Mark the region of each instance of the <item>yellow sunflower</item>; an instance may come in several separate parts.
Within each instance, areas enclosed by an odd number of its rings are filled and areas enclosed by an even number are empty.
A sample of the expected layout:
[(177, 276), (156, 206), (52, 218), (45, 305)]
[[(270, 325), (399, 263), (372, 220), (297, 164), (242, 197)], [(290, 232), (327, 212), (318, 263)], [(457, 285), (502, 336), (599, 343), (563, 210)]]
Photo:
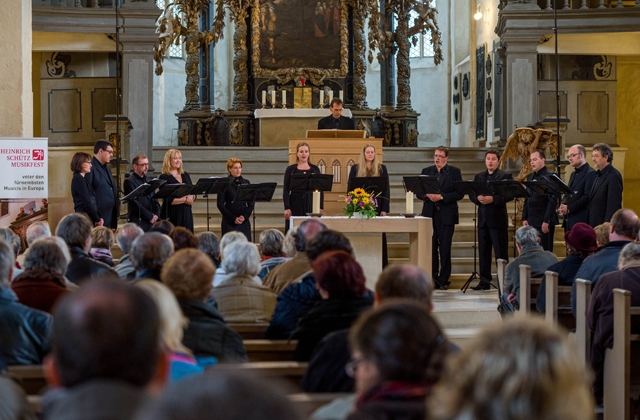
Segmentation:
[(362, 198), (362, 203), (365, 205), (369, 204), (370, 201), (368, 197), (367, 198), (366, 196)]
[(362, 188), (356, 188), (353, 190), (353, 194), (357, 197), (359, 197), (366, 193), (365, 192)]
[(353, 198), (352, 202), (353, 204), (357, 204), (359, 202), (358, 198)]

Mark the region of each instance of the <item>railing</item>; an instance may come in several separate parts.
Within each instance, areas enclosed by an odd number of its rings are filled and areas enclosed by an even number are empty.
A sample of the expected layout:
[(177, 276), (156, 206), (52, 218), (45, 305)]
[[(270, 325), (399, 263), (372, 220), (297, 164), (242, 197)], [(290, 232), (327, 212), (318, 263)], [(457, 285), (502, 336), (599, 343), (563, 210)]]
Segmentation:
[(640, 7), (640, 0), (545, 0), (542, 2), (539, 0), (538, 5), (545, 10), (553, 10), (553, 4), (559, 9), (565, 10), (576, 9), (598, 9), (613, 8), (636, 7)]
[[(85, 7), (96, 8), (115, 8), (118, 1), (121, 4), (131, 0), (32, 0), (32, 5), (35, 6), (60, 7), (85, 8)], [(159, 1), (164, 5), (164, 0), (141, 0), (158, 4)]]

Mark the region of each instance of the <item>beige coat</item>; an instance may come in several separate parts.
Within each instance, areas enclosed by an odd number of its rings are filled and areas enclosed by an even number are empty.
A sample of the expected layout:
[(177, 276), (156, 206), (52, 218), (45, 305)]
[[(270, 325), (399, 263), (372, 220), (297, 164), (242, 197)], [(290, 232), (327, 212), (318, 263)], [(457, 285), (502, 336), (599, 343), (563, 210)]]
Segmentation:
[(277, 295), (268, 288), (262, 285), (256, 283), (252, 276), (235, 275), (230, 277), (213, 289), (212, 294), (218, 306), (219, 311), (227, 322), (237, 323), (242, 322), (252, 323), (257, 322), (269, 322), (275, 308)]
[(284, 263), (279, 265), (268, 273), (264, 280), (263, 285), (269, 288), (278, 294), (302, 275), (311, 269), (308, 258), (305, 252), (298, 252), (294, 258)]

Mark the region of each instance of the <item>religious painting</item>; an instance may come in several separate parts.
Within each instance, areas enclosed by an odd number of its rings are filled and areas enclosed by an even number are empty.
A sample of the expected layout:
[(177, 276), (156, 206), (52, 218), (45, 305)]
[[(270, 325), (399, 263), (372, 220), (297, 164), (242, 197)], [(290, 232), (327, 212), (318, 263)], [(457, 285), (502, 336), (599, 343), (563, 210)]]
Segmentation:
[(315, 83), (321, 82), (324, 77), (346, 77), (348, 69), (348, 10), (343, 0), (256, 0), (251, 14), (252, 30), (252, 64), (254, 77), (267, 78), (276, 77), (284, 83), (296, 77), (303, 76)]

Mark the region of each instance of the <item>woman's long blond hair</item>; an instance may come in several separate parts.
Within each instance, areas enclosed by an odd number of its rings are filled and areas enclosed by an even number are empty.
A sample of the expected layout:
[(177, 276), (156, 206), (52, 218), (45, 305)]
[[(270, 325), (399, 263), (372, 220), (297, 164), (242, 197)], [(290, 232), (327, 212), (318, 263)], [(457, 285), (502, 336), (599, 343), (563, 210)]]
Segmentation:
[[(162, 170), (162, 174), (171, 174), (171, 160), (176, 154), (180, 154), (180, 156), (182, 156), (181, 152), (177, 149), (169, 149), (165, 154), (163, 161)], [(184, 168), (183, 170), (184, 163), (182, 164), (178, 170), (179, 175), (184, 173)]]
[(375, 153), (375, 147), (371, 144), (366, 144), (363, 148), (358, 161), (358, 168), (357, 177), (376, 177), (380, 176), (381, 169), (381, 165), (378, 161), (377, 154), (374, 153), (374, 158), (371, 163), (371, 167), (369, 170), (367, 167), (365, 155), (365, 152), (368, 147), (374, 148)]

